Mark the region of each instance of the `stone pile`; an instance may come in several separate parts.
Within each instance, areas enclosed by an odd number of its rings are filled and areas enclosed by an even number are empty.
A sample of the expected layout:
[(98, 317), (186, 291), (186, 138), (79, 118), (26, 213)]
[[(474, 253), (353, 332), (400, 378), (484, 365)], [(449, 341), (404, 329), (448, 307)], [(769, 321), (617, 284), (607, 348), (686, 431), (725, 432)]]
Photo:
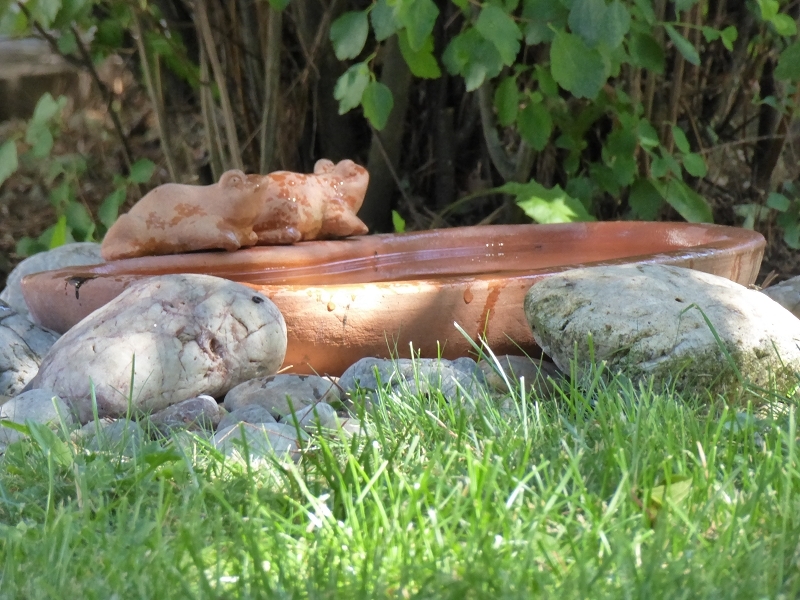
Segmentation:
[[(569, 372), (579, 385), (597, 363), (603, 363), (605, 378), (621, 374), (684, 394), (720, 394), (735, 400), (751, 389), (793, 390), (800, 370), (800, 320), (769, 296), (791, 306), (799, 305), (798, 285), (785, 284), (766, 294), (705, 273), (661, 265), (596, 267), (566, 271), (537, 282), (526, 296), (525, 313), (536, 340), (553, 363), (505, 355), (478, 362), (466, 357), (455, 360), (362, 358), (338, 378), (279, 374), (286, 350), (286, 330), (282, 315), (268, 298), (241, 284), (204, 275), (167, 275), (140, 281), (60, 337), (28, 320), (18, 287), (21, 274), (97, 260), (96, 247), (76, 244), (26, 260), (11, 277), (0, 302), (0, 418), (22, 423), (33, 421), (76, 430), (73, 435), (87, 437), (89, 446), (102, 437), (130, 441), (188, 430), (207, 435), (222, 452), (300, 459), (308, 439), (318, 435), (353, 436), (365, 430), (363, 419), (380, 399), (378, 389), (393, 394), (428, 394), (453, 404), (478, 398), (503, 404), (521, 380), (537, 399), (556, 398)], [(23, 435), (12, 428), (0, 427), (0, 451)]]

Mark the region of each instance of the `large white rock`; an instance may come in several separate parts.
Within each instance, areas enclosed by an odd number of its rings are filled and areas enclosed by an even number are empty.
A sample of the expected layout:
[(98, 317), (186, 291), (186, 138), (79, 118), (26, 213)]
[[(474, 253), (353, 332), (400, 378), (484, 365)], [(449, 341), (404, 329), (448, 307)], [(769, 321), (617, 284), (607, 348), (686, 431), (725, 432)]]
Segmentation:
[(577, 358), (578, 375), (587, 373), (593, 352), (594, 362), (605, 361), (611, 373), (623, 372), (635, 378), (654, 378), (656, 384), (675, 384), (680, 391), (707, 390), (718, 393), (740, 389), (738, 378), (714, 335), (715, 331), (744, 379), (758, 386), (766, 387), (775, 382), (781, 390), (797, 384), (795, 373), (800, 371), (800, 320), (763, 294), (717, 276), (673, 266), (648, 265), (644, 266), (615, 266), (578, 269), (547, 278), (533, 285), (525, 298), (525, 312), (537, 342), (561, 370), (569, 372), (570, 360)]
[(100, 244), (91, 242), (68, 243), (48, 251), (36, 254), (24, 260), (12, 270), (7, 279), (5, 288), (0, 294), (0, 299), (6, 302), (20, 314), (26, 318), (31, 319), (21, 289), (20, 281), (25, 275), (72, 266), (78, 266), (104, 263), (100, 253)]
[[(83, 424), (92, 416), (91, 383), (94, 387), (99, 416), (122, 416), (127, 412), (129, 396), (135, 412), (156, 412), (178, 402), (204, 394), (218, 398), (243, 381), (275, 373), (281, 366), (286, 351), (286, 328), (282, 315), (269, 299), (244, 285), (211, 276), (186, 274), (155, 277), (138, 282), (106, 305), (89, 315), (59, 339), (44, 358), (40, 370), (28, 387), (51, 389), (76, 409)], [(130, 384), (134, 363), (132, 392)]]

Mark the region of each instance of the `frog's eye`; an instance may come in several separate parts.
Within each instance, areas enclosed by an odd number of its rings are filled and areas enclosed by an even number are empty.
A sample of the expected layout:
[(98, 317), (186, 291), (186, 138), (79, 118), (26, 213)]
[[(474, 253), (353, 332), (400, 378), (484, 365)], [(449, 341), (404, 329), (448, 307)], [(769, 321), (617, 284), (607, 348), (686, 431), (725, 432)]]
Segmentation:
[(222, 174), (219, 181), (219, 185), (226, 188), (239, 187), (245, 182), (246, 176), (241, 170), (229, 170)]

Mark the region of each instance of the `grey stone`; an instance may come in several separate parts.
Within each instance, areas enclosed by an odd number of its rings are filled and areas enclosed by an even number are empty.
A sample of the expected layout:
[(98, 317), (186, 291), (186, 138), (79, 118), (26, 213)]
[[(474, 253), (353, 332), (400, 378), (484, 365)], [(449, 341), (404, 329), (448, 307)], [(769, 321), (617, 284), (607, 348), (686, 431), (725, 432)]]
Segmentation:
[(143, 428), (138, 422), (126, 419), (100, 419), (86, 424), (81, 428), (87, 449), (99, 452), (119, 453), (125, 456), (133, 456), (147, 440), (147, 436)]
[[(0, 420), (7, 420), (19, 424), (24, 424), (29, 421), (57, 427), (62, 422), (69, 425), (75, 421), (67, 405), (50, 390), (38, 389), (22, 393), (0, 406)], [(6, 427), (0, 426), (0, 450), (25, 436), (21, 433)]]
[(224, 411), (213, 397), (205, 395), (200, 396), (179, 402), (151, 415), (149, 422), (164, 434), (176, 429), (183, 429), (191, 431), (214, 430), (218, 426)]
[(473, 359), (465, 357), (452, 361), (444, 359), (397, 359), (393, 360), (368, 357), (356, 362), (343, 373), (339, 381), (341, 388), (350, 394), (360, 389), (372, 392), (381, 387), (401, 388), (412, 394), (429, 394), (438, 389), (448, 401), (452, 402), (459, 398), (462, 390), (469, 396), (475, 397), (482, 389), (483, 376)]
[(796, 317), (800, 318), (800, 275), (771, 286), (762, 290), (761, 292), (785, 308)]
[(318, 402), (300, 409), (293, 414), (288, 414), (281, 418), (280, 423), (294, 427), (296, 422), (303, 430), (309, 433), (317, 432), (318, 428), (334, 430), (338, 427), (338, 420), (336, 412), (331, 406), (323, 402)]
[[(678, 267), (658, 265), (633, 265), (577, 269), (543, 279), (532, 286), (526, 297), (524, 308), (536, 341), (562, 371), (569, 371), (571, 359), (576, 358), (577, 377), (588, 376), (591, 361), (605, 361), (609, 374), (621, 372), (637, 381), (652, 378), (658, 386), (674, 385), (677, 392), (737, 393), (741, 388), (733, 366), (748, 381), (757, 386), (768, 387), (774, 383), (782, 390), (797, 384), (796, 374), (800, 369), (800, 320), (765, 295), (720, 277)], [(712, 326), (733, 361), (732, 367), (717, 341)]]
[(348, 437), (362, 435), (366, 432), (364, 426), (360, 420), (355, 418), (346, 418), (339, 421), (339, 428), (347, 438)]
[[(82, 424), (91, 418), (90, 381), (94, 383), (99, 416), (121, 416), (126, 414), (130, 396), (134, 411), (149, 414), (186, 399), (203, 394), (220, 397), (241, 382), (276, 372), (282, 363), (286, 348), (286, 328), (282, 315), (269, 299), (245, 285), (210, 276), (185, 274), (153, 277), (135, 283), (116, 298), (84, 319), (58, 340), (43, 359), (41, 368), (29, 387), (52, 389), (79, 412)], [(129, 391), (133, 363), (134, 389)]]
[(249, 380), (230, 390), (225, 397), (224, 404), (225, 408), (231, 412), (243, 407), (256, 404), (265, 408), (277, 419), (297, 411), (315, 402), (321, 401), (332, 403), (340, 400), (339, 388), (330, 381), (324, 378), (312, 375), (303, 375), (282, 374)]
[(48, 251), (36, 254), (24, 260), (12, 270), (7, 279), (6, 286), (0, 294), (0, 300), (4, 301), (21, 315), (30, 320), (30, 315), (21, 290), (21, 280), (25, 275), (72, 266), (78, 266), (103, 263), (104, 261), (100, 255), (100, 244), (89, 242), (81, 242), (63, 245)]
[(223, 416), (216, 428), (219, 432), (240, 422), (244, 422), (253, 424), (264, 423), (274, 423), (276, 420), (267, 409), (259, 405), (255, 404), (234, 410)]
[(489, 358), (484, 358), (479, 361), (478, 365), (490, 390), (496, 393), (509, 393), (508, 383), (515, 387), (519, 384), (520, 378), (524, 378), (525, 385), (527, 390), (533, 390), (540, 399), (547, 399), (552, 398), (555, 392), (555, 384), (563, 381), (564, 376), (553, 363), (548, 361), (533, 359), (526, 356), (500, 355), (495, 362)]
[(43, 358), (59, 337), (56, 333), (36, 325), (23, 316), (18, 314), (4, 302), (0, 301), (0, 397), (4, 396), (11, 397), (19, 394), (38, 371)]
[(250, 459), (264, 459), (273, 456), (280, 458), (289, 457), (296, 462), (300, 457), (297, 428), (279, 423), (264, 423), (252, 424), (242, 422), (219, 431), (214, 435), (214, 442), (218, 449), (227, 456), (237, 455), (244, 457), (246, 444)]

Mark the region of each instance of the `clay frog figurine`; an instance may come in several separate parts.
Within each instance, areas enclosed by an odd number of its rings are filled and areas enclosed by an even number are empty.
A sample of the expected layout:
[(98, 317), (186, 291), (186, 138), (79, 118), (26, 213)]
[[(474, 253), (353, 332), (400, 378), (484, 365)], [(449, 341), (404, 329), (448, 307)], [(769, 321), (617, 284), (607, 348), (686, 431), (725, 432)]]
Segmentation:
[(305, 240), (337, 238), (368, 233), (367, 227), (356, 215), (363, 202), (369, 179), (366, 169), (347, 159), (335, 164), (326, 158), (316, 162), (313, 175), (280, 171), (265, 175), (247, 175), (237, 170), (225, 171), (216, 184), (201, 186), (169, 183), (159, 186), (148, 193), (112, 225), (102, 242), (101, 253), (104, 259), (113, 260), (151, 255), (174, 254), (198, 250), (223, 249), (230, 251), (253, 245), (290, 244)]

